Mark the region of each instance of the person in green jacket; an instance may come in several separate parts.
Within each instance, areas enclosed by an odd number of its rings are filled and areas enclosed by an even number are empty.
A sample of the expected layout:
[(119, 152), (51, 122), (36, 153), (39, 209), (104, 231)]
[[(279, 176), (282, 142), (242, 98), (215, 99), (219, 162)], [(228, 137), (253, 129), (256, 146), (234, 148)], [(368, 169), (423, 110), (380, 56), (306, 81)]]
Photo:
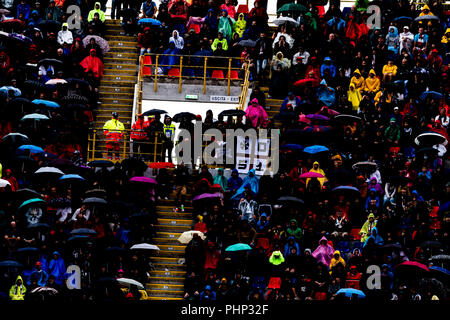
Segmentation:
[(399, 141), (401, 136), (401, 131), (399, 126), (397, 125), (396, 124), (396, 120), (393, 116), (390, 120), (390, 124), (386, 129), (384, 133), (384, 135), (387, 140), (390, 144), (395, 143), (393, 144), (398, 144)]
[(9, 295), (12, 301), (13, 300), (24, 300), (26, 292), (26, 288), (23, 284), (23, 281), (21, 276), (19, 274), (16, 279), (15, 284), (10, 288)]
[(216, 50), (219, 43), (223, 44), (222, 45), (222, 49), (226, 51), (228, 50), (228, 44), (227, 39), (224, 38), (224, 34), (223, 30), (220, 30), (218, 34), (218, 38), (215, 39), (211, 46), (212, 51), (214, 51)]
[(223, 32), (224, 37), (228, 39), (231, 39), (234, 27), (235, 21), (232, 17), (229, 16), (227, 10), (223, 9), (218, 23), (218, 31), (222, 30)]
[(55, 21), (59, 21), (63, 14), (63, 13), (60, 7), (57, 7), (55, 4), (55, 0), (50, 0), (49, 3), (48, 7), (45, 10), (45, 19), (49, 20), (49, 16), (47, 15), (51, 14), (51, 20)]
[(217, 174), (214, 178), (214, 179), (213, 183), (221, 186), (223, 191), (227, 191), (227, 180), (224, 176), (224, 170), (223, 168), (219, 168)]
[(299, 226), (298, 228), (298, 223), (296, 219), (291, 219), (290, 222), (290, 224), (286, 231), (288, 238), (291, 236), (293, 236), (297, 242), (299, 242), (303, 235), (303, 232), (301, 228)]
[(375, 228), (377, 224), (377, 219), (376, 221), (375, 216), (372, 212), (368, 215), (368, 219), (364, 224), (361, 229), (359, 233), (361, 236), (361, 242), (363, 242), (363, 243), (371, 236), (373, 228)]
[(100, 10), (101, 6), (100, 2), (95, 2), (94, 9), (89, 12), (88, 18), (88, 22), (91, 22), (94, 18), (95, 13), (97, 13), (99, 14), (99, 18), (104, 24), (105, 20), (105, 14), (101, 9)]

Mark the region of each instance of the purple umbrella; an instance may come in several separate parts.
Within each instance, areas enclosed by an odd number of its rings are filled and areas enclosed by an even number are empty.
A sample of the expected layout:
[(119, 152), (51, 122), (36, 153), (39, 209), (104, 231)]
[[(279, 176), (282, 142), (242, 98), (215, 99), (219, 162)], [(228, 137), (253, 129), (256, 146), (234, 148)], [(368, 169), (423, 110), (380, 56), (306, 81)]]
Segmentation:
[(33, 40), (32, 39), (21, 34), (15, 33), (10, 33), (9, 36), (10, 38), (15, 39), (21, 42), (33, 44)]
[(328, 117), (318, 114), (309, 114), (305, 116), (309, 119), (316, 120), (328, 121), (329, 119)]
[(143, 176), (137, 176), (130, 179), (130, 182), (139, 182), (151, 184), (157, 184), (157, 181), (154, 179)]
[(193, 201), (202, 200), (200, 199), (215, 198), (220, 197), (220, 193), (205, 193), (200, 195), (199, 195), (193, 198)]

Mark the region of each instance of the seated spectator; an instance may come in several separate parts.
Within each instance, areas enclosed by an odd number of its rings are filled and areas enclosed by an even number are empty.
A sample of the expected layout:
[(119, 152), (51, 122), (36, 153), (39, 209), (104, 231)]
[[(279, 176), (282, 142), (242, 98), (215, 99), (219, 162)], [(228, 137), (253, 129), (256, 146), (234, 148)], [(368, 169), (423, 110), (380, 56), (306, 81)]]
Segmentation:
[(100, 80), (103, 76), (103, 72), (104, 68), (102, 61), (97, 57), (96, 52), (98, 52), (94, 49), (90, 49), (90, 54), (80, 62), (80, 65), (84, 68), (84, 72), (87, 73), (90, 71), (92, 72), (94, 77)]
[(104, 23), (106, 18), (105, 17), (105, 13), (101, 10), (101, 6), (100, 2), (95, 2), (94, 7), (94, 9), (90, 11), (88, 17), (87, 21), (90, 22), (94, 20), (94, 16), (97, 12), (98, 13), (100, 21)]

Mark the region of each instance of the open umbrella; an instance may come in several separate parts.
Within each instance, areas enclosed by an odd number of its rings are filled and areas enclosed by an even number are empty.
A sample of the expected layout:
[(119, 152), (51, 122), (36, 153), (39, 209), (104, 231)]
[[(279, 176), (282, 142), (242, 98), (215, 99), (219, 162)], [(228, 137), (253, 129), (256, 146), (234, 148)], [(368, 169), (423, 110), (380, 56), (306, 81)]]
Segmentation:
[(63, 62), (61, 60), (50, 58), (44, 58), (46, 59), (42, 59), (39, 61), (38, 62), (39, 65), (54, 65), (63, 66)]
[(69, 78), (65, 80), (72, 85), (77, 84), (84, 88), (90, 87), (89, 86), (89, 82), (86, 81), (81, 79), (75, 78)]
[(430, 267), (429, 268), (430, 274), (434, 276), (438, 279), (444, 280), (449, 280), (450, 278), (450, 271), (444, 268), (436, 266), (432, 266)]
[(1, 8), (3, 9), (0, 9), (0, 14), (3, 15), (7, 15), (11, 13), (9, 10), (5, 9)]
[(356, 187), (350, 186), (339, 186), (332, 189), (333, 192), (347, 192), (351, 193), (351, 192), (355, 193), (360, 194), (360, 192)]
[(443, 247), (443, 244), (441, 242), (437, 241), (425, 241), (420, 244), (421, 249), (422, 248), (430, 248), (439, 249)]
[(139, 250), (137, 249), (146, 250), (161, 250), (156, 245), (152, 245), (147, 243), (140, 243), (142, 244), (137, 244), (132, 246), (130, 249), (133, 250)]
[(292, 24), (296, 26), (298, 25), (298, 22), (292, 18), (288, 17), (280, 17), (274, 20), (273, 19), (273, 23), (278, 26), (288, 24), (288, 23)]
[(444, 144), (447, 140), (444, 136), (438, 133), (432, 132), (426, 132), (417, 136), (414, 141), (417, 145), (424, 146), (431, 146), (439, 144)]
[(54, 20), (42, 20), (38, 25), (41, 30), (58, 32), (61, 28), (61, 22)]
[(302, 204), (305, 202), (301, 199), (296, 197), (290, 196), (285, 196), (278, 198), (278, 201), (281, 202), (295, 204)]
[(39, 249), (35, 247), (25, 247), (17, 249), (17, 253), (22, 253), (27, 254), (32, 253), (30, 254), (35, 253), (39, 253)]
[(137, 287), (139, 289), (143, 290), (145, 288), (143, 284), (133, 279), (125, 278), (119, 278), (117, 279), (116, 279), (119, 284), (126, 285), (128, 286), (133, 285)]
[(345, 123), (349, 123), (358, 122), (361, 120), (363, 120), (359, 117), (354, 115), (346, 114), (338, 114), (340, 115), (336, 115), (333, 119), (340, 122)]
[(46, 203), (47, 202), (39, 198), (34, 198), (24, 201), (19, 207), (19, 209), (23, 208), (30, 205), (41, 205)]
[(3, 187), (9, 186), (11, 185), (9, 181), (4, 179), (0, 179), (0, 188), (5, 188)]
[(237, 109), (227, 109), (229, 110), (225, 110), (221, 112), (220, 112), (218, 116), (220, 117), (233, 116), (245, 116), (245, 111)]
[(50, 119), (46, 116), (41, 114), (35, 113), (31, 114), (28, 114), (21, 118), (21, 121), (30, 120), (37, 121), (44, 120), (48, 120)]
[(443, 94), (440, 93), (435, 91), (425, 91), (421, 93), (419, 97), (422, 101), (425, 101), (430, 95), (433, 99), (438, 100), (442, 99), (444, 98)]
[(300, 4), (294, 3), (287, 3), (280, 7), (277, 11), (277, 13), (303, 13), (308, 12), (308, 9), (304, 6)]
[(256, 41), (254, 41), (250, 39), (245, 39), (247, 40), (242, 40), (237, 43), (237, 45), (244, 47), (247, 47), (252, 48), (256, 46)]
[(73, 103), (83, 104), (87, 104), (89, 102), (87, 98), (85, 96), (73, 94), (71, 95), (66, 95), (60, 100), (66, 104)]
[(87, 228), (77, 228), (79, 229), (75, 229), (70, 232), (73, 235), (95, 235), (98, 233), (95, 230)]
[(63, 173), (60, 169), (53, 167), (42, 167), (38, 169), (34, 174), (51, 174), (64, 175), (64, 171)]
[(46, 88), (44, 84), (36, 80), (26, 80), (25, 82), (24, 80), (23, 86), (26, 88), (37, 90), (44, 90)]
[(319, 85), (319, 81), (317, 79), (313, 78), (304, 78), (306, 79), (302, 79), (295, 82), (294, 83), (293, 85), (296, 87), (300, 87), (309, 85), (310, 86), (316, 87)]
[(91, 39), (95, 39), (96, 45), (97, 43), (102, 51), (102, 54), (105, 55), (110, 49), (108, 41), (107, 42), (104, 38), (94, 35), (89, 35), (82, 39), (83, 44), (85, 47), (89, 44)]
[(24, 189), (20, 189), (15, 192), (15, 195), (22, 199), (28, 199), (40, 197), (40, 194), (34, 190), (26, 188), (22, 188)]
[(52, 161), (49, 164), (48, 162), (48, 166), (54, 167), (65, 170), (65, 169), (69, 169), (73, 167), (75, 167), (74, 166), (73, 162), (67, 159), (60, 158)]
[(16, 261), (12, 260), (5, 260), (0, 262), (0, 267), (9, 267), (22, 268), (23, 266), (22, 264)]
[(195, 233), (196, 234), (203, 240), (205, 240), (206, 238), (206, 237), (202, 232), (195, 230), (191, 230), (189, 231), (183, 232), (179, 238), (178, 239), (179, 242), (185, 244), (189, 243), (192, 239)]
[(147, 164), (141, 160), (133, 157), (129, 157), (129, 158), (122, 160), (121, 165), (122, 170), (127, 171), (134, 170), (132, 171), (139, 172), (144, 172), (147, 168)]
[(296, 144), (285, 144), (280, 146), (280, 150), (303, 150), (303, 146)]
[(181, 122), (182, 119), (186, 119), (187, 121), (191, 121), (196, 119), (196, 115), (192, 113), (188, 112), (182, 112), (174, 115), (172, 119), (175, 122)]
[(114, 162), (107, 160), (96, 160), (88, 163), (88, 166), (91, 167), (109, 167), (114, 166)]
[(2, 137), (2, 142), (16, 144), (27, 144), (29, 143), (29, 139), (26, 135), (19, 133), (10, 133)]
[(195, 197), (194, 197), (192, 201), (195, 201), (203, 199), (218, 198), (220, 197), (220, 193), (204, 193), (199, 195)]
[(432, 263), (439, 262), (443, 262), (450, 263), (450, 255), (442, 254), (438, 254), (440, 255), (435, 255), (429, 258), (429, 261), (434, 262)]
[(330, 119), (328, 117), (318, 114), (309, 114), (305, 116), (307, 117), (307, 118), (312, 120), (316, 120), (327, 121)]
[(414, 19), (414, 21), (424, 21), (429, 20), (440, 21), (439, 17), (438, 17), (434, 15), (426, 15), (422, 16), (419, 16)]
[(332, 129), (332, 127), (331, 126), (321, 125), (309, 125), (300, 130), (305, 133), (326, 133), (331, 131)]
[(323, 178), (324, 176), (322, 174), (314, 172), (306, 172), (308, 173), (304, 173), (299, 176), (299, 178)]
[(93, 197), (88, 198), (84, 199), (82, 203), (84, 204), (97, 205), (106, 205), (107, 203), (107, 201), (101, 198)]
[(90, 197), (95, 197), (106, 198), (107, 195), (106, 190), (102, 189), (92, 189), (85, 192), (85, 196)]
[(335, 293), (338, 295), (344, 295), (347, 297), (351, 298), (356, 296), (358, 299), (365, 298), (366, 296), (363, 291), (351, 288), (342, 288)]
[(1, 26), (4, 27), (15, 29), (20, 29), (24, 27), (25, 26), (25, 22), (21, 20), (17, 19), (6, 19), (1, 22)]
[(253, 249), (247, 244), (243, 243), (236, 243), (238, 244), (231, 245), (226, 248), (225, 251), (229, 252), (244, 251)]
[(377, 164), (374, 162), (366, 161), (362, 161), (364, 162), (359, 162), (355, 163), (352, 167), (353, 170), (368, 171), (375, 171), (377, 168)]
[(405, 21), (409, 21), (409, 22), (413, 20), (411, 17), (405, 16), (399, 16), (401, 17), (397, 17), (392, 20), (392, 22), (402, 21), (407, 22)]
[(85, 235), (74, 235), (67, 240), (68, 243), (74, 246), (79, 245), (85, 245), (92, 240), (89, 236)]
[(130, 182), (137, 182), (149, 184), (157, 184), (157, 181), (154, 179), (143, 176), (137, 176), (130, 179)]
[(425, 265), (421, 263), (414, 261), (406, 261), (402, 263), (395, 266), (396, 270), (399, 272), (404, 270), (405, 271), (411, 270), (415, 271), (424, 272), (429, 272), (429, 268)]
[(159, 109), (150, 109), (143, 113), (144, 116), (157, 115), (159, 115), (167, 113), (167, 111)]
[(145, 19), (141, 19), (138, 21), (138, 25), (147, 24), (153, 25), (156, 26), (160, 26), (161, 24), (162, 23), (158, 20), (149, 18), (143, 18)]
[(4, 87), (0, 87), (0, 92), (6, 95), (10, 92), (12, 91), (14, 97), (18, 97), (22, 95), (22, 93), (20, 89), (10, 86), (2, 86)]
[(176, 166), (171, 162), (153, 162), (149, 164), (148, 167), (154, 169), (170, 168), (174, 168)]
[(322, 152), (326, 152), (330, 150), (326, 147), (321, 145), (314, 145), (312, 146), (307, 147), (302, 150), (306, 153), (312, 154), (316, 154)]
[(21, 151), (28, 152), (34, 154), (44, 153), (44, 150), (40, 147), (33, 145), (23, 145), (19, 147), (16, 149)]
[(82, 177), (76, 174), (68, 174), (61, 176), (59, 179), (59, 181), (68, 182), (81, 182), (86, 180)]
[(52, 79), (50, 80), (49, 80), (44, 84), (49, 85), (61, 85), (69, 83), (64, 79)]

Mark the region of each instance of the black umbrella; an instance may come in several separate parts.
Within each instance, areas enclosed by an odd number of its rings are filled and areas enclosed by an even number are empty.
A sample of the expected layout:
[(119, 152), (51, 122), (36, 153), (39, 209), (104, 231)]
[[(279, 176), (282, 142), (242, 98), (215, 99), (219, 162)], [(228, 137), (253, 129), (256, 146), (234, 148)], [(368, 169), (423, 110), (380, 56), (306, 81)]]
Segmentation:
[(301, 199), (296, 197), (290, 196), (283, 196), (278, 199), (278, 201), (283, 202), (295, 204), (302, 204), (305, 202)]
[(21, 97), (16, 97), (8, 102), (8, 105), (17, 106), (30, 106), (32, 103), (29, 99)]
[(245, 116), (245, 111), (236, 109), (228, 109), (230, 110), (225, 110), (220, 113), (219, 112), (219, 117), (234, 116)]
[(47, 31), (59, 31), (61, 28), (61, 22), (53, 20), (42, 20), (38, 25), (41, 30), (43, 29)]
[(84, 204), (97, 205), (106, 205), (107, 203), (107, 201), (101, 198), (93, 197), (88, 198), (84, 199), (82, 203)]
[(418, 150), (415, 153), (416, 156), (424, 154), (423, 155), (427, 154), (430, 155), (437, 155), (439, 151), (437, 149), (433, 148), (422, 148)]
[(182, 113), (177, 113), (177, 114), (173, 116), (172, 120), (175, 122), (180, 122), (183, 120), (181, 119), (186, 119), (187, 121), (191, 121), (196, 119), (196, 115), (192, 113), (188, 112), (180, 112)]
[(72, 94), (74, 95), (70, 95), (64, 96), (61, 100), (61, 101), (68, 104), (69, 103), (86, 104), (89, 102), (88, 99), (84, 96), (78, 95)]
[(65, 80), (70, 84), (77, 84), (83, 87), (87, 88), (89, 86), (89, 82), (81, 79), (73, 78), (69, 78)]
[(55, 167), (65, 171), (64, 169), (69, 169), (74, 167), (74, 165), (72, 161), (65, 159), (61, 158), (50, 162), (48, 165), (50, 167)]
[(365, 161), (363, 162), (359, 162), (354, 164), (352, 167), (355, 170), (365, 171), (372, 172), (376, 170), (377, 168), (377, 164), (374, 162)]
[(28, 229), (42, 231), (46, 230), (50, 230), (51, 229), (50, 225), (49, 225), (45, 223), (35, 223), (37, 224), (32, 224), (27, 227)]
[(98, 233), (95, 230), (87, 228), (77, 228), (79, 229), (75, 229), (70, 232), (73, 235), (95, 235)]
[(88, 166), (91, 167), (109, 167), (114, 166), (114, 162), (107, 160), (96, 160), (88, 163)]
[(73, 246), (80, 245), (85, 245), (92, 240), (91, 239), (89, 236), (85, 235), (74, 235), (67, 240), (67, 243), (73, 245)]
[(151, 109), (143, 113), (144, 116), (157, 115), (159, 115), (167, 113), (167, 111), (159, 109)]
[(418, 21), (431, 20), (440, 21), (439, 17), (438, 17), (434, 15), (426, 15), (422, 16), (419, 16), (414, 19), (414, 21)]
[(414, 140), (417, 145), (424, 146), (431, 146), (439, 144), (444, 144), (447, 140), (444, 136), (438, 133), (434, 132), (427, 132), (419, 135)]
[(431, 248), (438, 249), (443, 247), (443, 244), (441, 242), (437, 241), (425, 241), (420, 244), (421, 249), (422, 248)]
[(29, 138), (25, 135), (18, 133), (11, 133), (2, 137), (2, 142), (5, 143), (16, 145), (19, 145), (30, 144), (30, 142)]
[(25, 82), (24, 80), (23, 86), (27, 88), (41, 90), (45, 90), (46, 88), (45, 84), (42, 83), (36, 80), (26, 80)]
[(35, 247), (25, 247), (17, 249), (17, 253), (22, 253), (26, 254), (39, 253), (39, 249)]
[(66, 105), (64, 105), (64, 109), (69, 110), (75, 111), (78, 110), (82, 111), (87, 110), (89, 110), (89, 108), (88, 106), (84, 104), (74, 103), (69, 103)]
[(242, 40), (238, 42), (238, 45), (244, 47), (248, 47), (252, 48), (256, 46), (256, 41), (255, 41), (248, 39), (246, 40)]
[(36, 191), (28, 188), (23, 188), (25, 189), (20, 189), (15, 192), (15, 195), (19, 198), (23, 200), (31, 199), (34, 198), (38, 197), (38, 199), (41, 195)]
[(46, 58), (41, 60), (37, 63), (40, 65), (57, 65), (62, 66), (63, 64), (64, 63), (60, 60), (51, 58)]
[(22, 268), (23, 266), (22, 264), (16, 261), (10, 260), (5, 260), (0, 262), (0, 267), (9, 267)]
[(93, 197), (106, 198), (107, 194), (105, 190), (103, 189), (93, 189), (85, 192), (85, 195), (89, 197)]
[(121, 163), (121, 166), (122, 170), (127, 171), (131, 170), (135, 170), (138, 172), (142, 172), (146, 170), (147, 169), (147, 165), (141, 160), (134, 158), (126, 158), (128, 159), (124, 159)]

